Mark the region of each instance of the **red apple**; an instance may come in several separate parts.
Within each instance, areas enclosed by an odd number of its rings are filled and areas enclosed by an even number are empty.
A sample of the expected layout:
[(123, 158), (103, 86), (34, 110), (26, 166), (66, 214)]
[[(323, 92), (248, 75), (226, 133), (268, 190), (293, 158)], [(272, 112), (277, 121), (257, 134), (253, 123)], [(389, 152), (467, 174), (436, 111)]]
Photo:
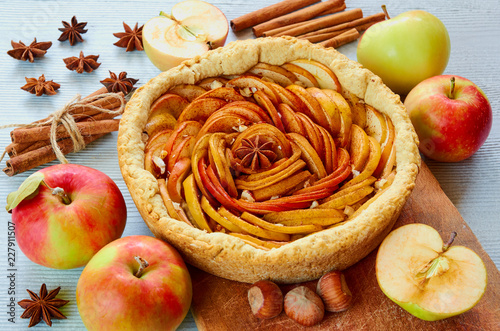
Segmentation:
[(124, 199), (119, 189), (110, 177), (98, 170), (75, 164), (60, 164), (45, 168), (29, 176), (16, 192), (9, 194), (7, 201), (7, 210), (12, 212), (12, 219), (15, 224), (15, 233), (18, 244), (24, 254), (32, 261), (44, 266), (59, 269), (69, 269), (83, 266), (104, 246), (122, 235), (126, 222), (127, 212)]
[(124, 237), (105, 246), (92, 258), (84, 269), (77, 284), (76, 295), (78, 309), (83, 322), (88, 330), (173, 330), (177, 328), (185, 317), (190, 307), (192, 296), (192, 289), (191, 278), (184, 262), (178, 252), (170, 245), (156, 238), (141, 235)]
[(484, 92), (471, 81), (463, 77), (448, 75), (442, 75), (426, 79), (413, 88), (406, 98), (405, 104), (420, 141), (419, 150), (426, 156), (437, 161), (448, 162), (455, 162), (463, 160), (473, 155), (482, 145), (488, 137), (492, 124), (492, 108)]

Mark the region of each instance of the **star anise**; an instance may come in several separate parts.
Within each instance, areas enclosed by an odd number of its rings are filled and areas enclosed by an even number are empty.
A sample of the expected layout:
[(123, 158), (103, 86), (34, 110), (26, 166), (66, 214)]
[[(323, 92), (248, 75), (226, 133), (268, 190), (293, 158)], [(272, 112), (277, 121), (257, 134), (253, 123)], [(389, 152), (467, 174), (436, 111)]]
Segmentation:
[(12, 48), (14, 49), (7, 51), (7, 54), (16, 59), (25, 61), (28, 60), (32, 63), (35, 57), (42, 57), (52, 45), (52, 42), (37, 42), (36, 37), (33, 42), (27, 47), (22, 41), (17, 42), (11, 41)]
[(116, 93), (121, 92), (126, 95), (132, 91), (134, 85), (139, 79), (127, 78), (127, 72), (121, 72), (118, 77), (115, 73), (110, 71), (110, 78), (107, 78), (101, 81), (100, 82), (107, 88), (108, 92)]
[(123, 21), (123, 25), (126, 32), (114, 33), (113, 34), (115, 37), (120, 38), (114, 45), (125, 48), (127, 52), (132, 51), (136, 49), (139, 51), (143, 51), (142, 38), (142, 32), (143, 26), (139, 27), (137, 22), (133, 30)]
[(18, 302), (19, 305), (25, 310), (21, 316), (21, 318), (30, 318), (29, 327), (31, 327), (37, 324), (42, 320), (49, 326), (53, 325), (51, 319), (67, 319), (58, 309), (68, 303), (70, 301), (55, 298), (60, 291), (61, 287), (55, 289), (47, 292), (46, 284), (44, 282), (41, 287), (39, 294), (37, 294), (27, 289), (31, 299), (25, 299)]
[(65, 21), (61, 21), (65, 28), (59, 28), (59, 31), (63, 31), (61, 35), (58, 39), (60, 41), (64, 41), (69, 39), (70, 44), (72, 46), (78, 42), (83, 42), (83, 39), (81, 35), (88, 31), (84, 29), (87, 24), (87, 22), (78, 23), (76, 16), (73, 16), (71, 20), (71, 25)]
[(56, 83), (51, 80), (46, 82), (44, 75), (42, 74), (38, 79), (34, 78), (29, 78), (25, 77), (26, 81), (26, 84), (20, 88), (22, 89), (36, 95), (36, 96), (40, 96), (44, 94), (48, 95), (52, 95), (56, 94), (56, 90), (60, 88), (60, 84)]
[(270, 167), (275, 159), (277, 155), (272, 149), (273, 143), (270, 141), (261, 141), (259, 134), (251, 139), (242, 139), (242, 143), (240, 147), (235, 150), (235, 154), (241, 161), (241, 165), (248, 168), (248, 167), (255, 171), (261, 169), (266, 169)]
[(92, 71), (97, 69), (101, 64), (97, 62), (99, 55), (91, 55), (85, 56), (81, 50), (79, 57), (70, 57), (63, 59), (66, 65), (69, 70), (74, 70), (78, 73), (83, 73), (84, 71), (88, 73), (92, 72)]

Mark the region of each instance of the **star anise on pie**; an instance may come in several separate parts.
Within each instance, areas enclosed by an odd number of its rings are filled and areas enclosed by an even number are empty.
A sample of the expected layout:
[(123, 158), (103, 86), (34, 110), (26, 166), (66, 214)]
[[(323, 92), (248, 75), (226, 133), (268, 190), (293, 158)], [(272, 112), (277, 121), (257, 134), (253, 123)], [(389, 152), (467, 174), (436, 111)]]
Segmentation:
[(101, 64), (97, 62), (99, 55), (91, 55), (85, 56), (81, 50), (79, 57), (70, 57), (63, 59), (66, 65), (69, 70), (74, 70), (78, 73), (83, 73), (84, 71), (88, 73), (92, 72), (92, 71), (97, 69)]
[(258, 135), (250, 139), (242, 139), (242, 143), (240, 147), (235, 150), (236, 157), (238, 157), (241, 161), (241, 165), (245, 167), (250, 168), (253, 170), (266, 169), (270, 167), (276, 158), (276, 153), (272, 150), (273, 144), (271, 141), (263, 141)]
[(32, 63), (35, 57), (42, 57), (52, 45), (52, 42), (37, 42), (36, 37), (33, 42), (29, 46), (25, 45), (22, 41), (17, 42), (11, 41), (12, 48), (14, 49), (7, 51), (7, 54), (16, 59), (25, 61), (28, 60)]
[(76, 16), (73, 16), (71, 20), (71, 24), (65, 21), (61, 21), (65, 28), (58, 28), (62, 33), (58, 40), (61, 41), (65, 41), (69, 39), (70, 44), (72, 46), (78, 42), (83, 42), (83, 39), (81, 35), (88, 31), (84, 29), (87, 24), (87, 22), (78, 23)]
[(126, 32), (114, 33), (113, 34), (115, 37), (120, 38), (114, 45), (119, 47), (126, 48), (126, 51), (132, 51), (136, 49), (139, 51), (143, 51), (142, 38), (142, 32), (143, 26), (139, 27), (137, 22), (133, 30), (123, 21), (123, 25)]
[(67, 319), (58, 309), (68, 303), (70, 301), (55, 298), (60, 291), (61, 286), (47, 293), (46, 283), (42, 284), (42, 285), (38, 295), (27, 288), (27, 291), (32, 299), (25, 299), (18, 302), (19, 306), (26, 310), (21, 314), (21, 318), (30, 318), (29, 327), (31, 327), (37, 324), (42, 320), (49, 326), (53, 325), (51, 319)]
[(131, 92), (134, 86), (134, 85), (139, 79), (127, 78), (127, 72), (121, 72), (118, 77), (115, 73), (110, 71), (110, 77), (100, 81), (106, 88), (109, 92), (116, 93), (121, 92), (125, 95)]
[(26, 81), (26, 84), (20, 88), (22, 89), (36, 95), (36, 96), (40, 96), (44, 94), (48, 95), (52, 95), (56, 94), (56, 90), (60, 88), (60, 84), (56, 83), (51, 80), (46, 82), (44, 75), (42, 74), (38, 79), (34, 78), (29, 78), (25, 77)]

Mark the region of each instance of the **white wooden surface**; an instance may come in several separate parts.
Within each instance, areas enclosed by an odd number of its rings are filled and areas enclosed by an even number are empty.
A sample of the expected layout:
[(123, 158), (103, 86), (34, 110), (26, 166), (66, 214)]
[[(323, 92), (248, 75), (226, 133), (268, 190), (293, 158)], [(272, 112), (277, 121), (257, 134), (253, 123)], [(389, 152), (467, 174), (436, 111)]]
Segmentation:
[[(2, 1), (0, 6), (0, 124), (27, 123), (40, 119), (57, 109), (78, 93), (85, 96), (101, 87), (100, 81), (108, 76), (108, 70), (115, 72), (128, 71), (129, 77), (138, 78), (140, 86), (159, 73), (143, 52), (127, 52), (112, 45), (117, 40), (111, 33), (122, 31), (122, 20), (132, 26), (137, 22), (142, 24), (162, 10), (168, 11), (176, 1), (164, 0), (134, 1), (130, 0), (114, 1), (107, 0), (73, 1)], [(447, 27), (451, 38), (452, 53), (445, 73), (467, 77), (480, 86), (489, 98), (494, 112), (493, 128), (487, 141), (473, 157), (460, 163), (448, 164), (425, 160), (448, 196), (458, 209), (495, 263), (500, 268), (500, 147), (500, 68), (500, 8), (500, 0), (464, 0), (448, 1), (412, 0), (402, 1), (385, 1), (392, 16), (411, 9), (427, 10), (440, 18)], [(78, 314), (75, 298), (75, 288), (82, 269), (62, 271), (50, 269), (31, 263), (17, 247), (16, 252), (14, 291), (16, 302), (27, 297), (26, 288), (37, 291), (43, 282), (50, 289), (61, 286), (60, 298), (71, 300), (62, 310), (69, 319), (53, 322), (53, 330), (85, 329)], [(124, 235), (141, 234), (150, 235), (135, 206), (122, 179), (118, 166), (116, 147), (116, 132), (99, 140), (80, 153), (69, 156), (69, 161), (99, 169), (114, 179), (124, 194), (128, 208), (128, 221)], [(0, 211), (0, 327), (12, 330), (26, 329), (29, 321), (19, 319), (23, 309), (17, 306), (15, 310), (15, 324), (8, 321), (9, 289), (7, 247), (7, 233), (10, 214)], [(34, 63), (16, 61), (6, 54), (12, 40), (30, 43), (35, 37), (40, 41), (52, 41), (53, 45), (45, 56)], [(219, 0), (210, 2), (218, 6), (230, 20), (243, 14), (279, 1), (277, 0)], [(62, 20), (69, 21), (74, 14), (81, 21), (87, 22), (88, 33), (83, 35), (85, 42), (73, 46), (57, 41)], [(25, 83), (24, 77), (38, 77), (42, 74), (62, 85), (56, 96), (36, 97), (20, 89)], [(66, 69), (62, 59), (79, 54), (82, 49), (85, 55), (99, 55), (100, 68), (92, 73), (79, 74)], [(5, 203), (7, 194), (17, 188), (27, 176), (38, 168), (10, 178), (0, 172), (0, 202)], [(380, 2), (366, 0), (346, 0), (347, 8), (362, 8), (366, 16), (380, 12)], [(228, 41), (254, 38), (248, 29), (237, 34), (229, 32)], [(356, 42), (338, 49), (352, 59), (356, 60)], [(0, 130), (0, 150), (10, 143), (9, 129)], [(190, 313), (181, 326), (181, 330), (195, 330), (196, 326)], [(35, 329), (48, 329), (42, 321)], [(6, 161), (2, 161), (0, 167), (4, 167)]]

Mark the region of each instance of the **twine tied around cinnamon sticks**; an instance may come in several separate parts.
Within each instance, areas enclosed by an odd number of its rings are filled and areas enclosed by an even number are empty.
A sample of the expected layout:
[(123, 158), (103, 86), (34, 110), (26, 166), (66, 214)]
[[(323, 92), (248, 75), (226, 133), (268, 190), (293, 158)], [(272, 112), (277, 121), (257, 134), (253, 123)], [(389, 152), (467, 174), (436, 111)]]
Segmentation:
[(63, 163), (69, 163), (64, 154), (80, 151), (85, 148), (87, 144), (110, 132), (119, 130), (119, 119), (113, 119), (123, 113), (126, 102), (123, 93), (106, 93), (101, 89), (83, 99), (79, 94), (74, 97), (60, 109), (54, 112), (44, 119), (28, 124), (13, 124), (0, 126), (0, 129), (11, 127), (16, 127), (11, 133), (12, 143), (5, 150), (0, 159), (0, 162), (8, 152), (11, 159), (6, 162), (7, 167), (3, 170), (7, 175), (11, 176), (56, 159)]

